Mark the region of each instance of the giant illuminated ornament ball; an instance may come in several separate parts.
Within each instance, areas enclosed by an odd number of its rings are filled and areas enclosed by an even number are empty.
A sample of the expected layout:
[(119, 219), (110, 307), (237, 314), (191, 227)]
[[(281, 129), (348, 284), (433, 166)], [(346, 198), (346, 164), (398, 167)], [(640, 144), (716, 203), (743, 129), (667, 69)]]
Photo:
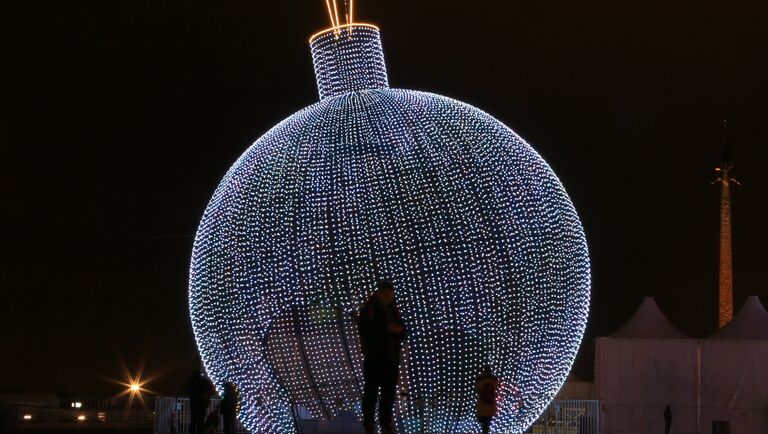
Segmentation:
[(342, 412), (361, 413), (362, 361), (354, 315), (383, 277), (396, 286), (396, 298), (410, 335), (404, 345), (395, 414), (397, 433), (475, 433), (481, 430), (476, 420), (474, 380), (484, 365), (490, 365), (500, 380), (499, 412), (491, 431), (521, 433), (541, 414), (565, 380), (583, 335), (589, 306), (590, 271), (586, 241), (577, 213), (555, 174), (531, 146), (498, 120), (467, 104), (436, 94), (389, 88), (379, 30), (368, 24), (334, 22), (335, 26), (312, 37), (310, 44), (321, 100), (285, 119), (252, 144), (225, 175), (206, 209), (195, 240), (191, 265), (189, 299), (192, 325), (206, 371), (219, 389), (226, 380), (238, 384), (241, 400), (240, 420), (253, 433), (295, 433), (301, 416), (334, 419)]

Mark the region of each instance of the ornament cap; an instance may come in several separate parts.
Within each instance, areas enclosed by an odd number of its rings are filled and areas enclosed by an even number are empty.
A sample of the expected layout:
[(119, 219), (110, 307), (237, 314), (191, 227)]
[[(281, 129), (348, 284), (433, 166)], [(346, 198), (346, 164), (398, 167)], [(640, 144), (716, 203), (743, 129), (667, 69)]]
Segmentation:
[(384, 89), (389, 87), (388, 80), (379, 29), (371, 24), (355, 23), (329, 28), (310, 37), (310, 45), (320, 99), (326, 98), (356, 91), (374, 89)]

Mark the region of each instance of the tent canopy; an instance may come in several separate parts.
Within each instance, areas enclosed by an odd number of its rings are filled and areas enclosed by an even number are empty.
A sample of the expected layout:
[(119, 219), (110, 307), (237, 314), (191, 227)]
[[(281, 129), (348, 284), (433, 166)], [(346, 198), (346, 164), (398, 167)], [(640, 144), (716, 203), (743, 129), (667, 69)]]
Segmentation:
[(760, 301), (757, 296), (749, 296), (746, 301), (733, 320), (709, 337), (713, 339), (756, 340), (768, 340), (768, 313)]
[(677, 329), (660, 310), (653, 297), (645, 297), (635, 313), (626, 324), (609, 337), (616, 338), (660, 339), (686, 339), (688, 337)]

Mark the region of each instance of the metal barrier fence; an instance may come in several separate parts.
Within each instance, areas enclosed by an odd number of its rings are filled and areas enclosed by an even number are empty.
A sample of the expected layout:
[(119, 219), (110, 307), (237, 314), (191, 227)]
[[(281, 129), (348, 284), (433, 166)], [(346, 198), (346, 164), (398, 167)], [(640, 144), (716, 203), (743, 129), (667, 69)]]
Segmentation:
[(16, 421), (14, 425), (19, 428), (44, 428), (49, 429), (100, 427), (138, 428), (151, 428), (154, 417), (150, 402), (143, 404), (135, 400), (121, 399), (74, 399), (60, 401), (59, 408), (40, 407), (20, 405), (10, 405), (4, 406), (4, 411), (15, 415)]
[[(599, 400), (569, 400), (567, 401), (553, 401), (538, 420), (529, 428), (528, 433), (539, 434), (602, 434)], [(155, 402), (154, 434), (181, 433), (188, 433), (190, 418), (188, 398), (164, 397), (156, 397)], [(301, 434), (358, 434), (362, 429), (359, 421), (353, 412), (342, 412), (335, 420), (326, 420), (312, 417), (304, 406), (296, 405), (293, 409)], [(208, 410), (209, 414), (218, 408), (219, 400), (212, 399)], [(237, 433), (248, 433), (238, 422)], [(220, 425), (216, 433), (223, 432)]]
[(601, 434), (602, 430), (600, 413), (601, 411), (599, 401), (595, 400), (565, 400), (563, 401), (552, 401), (545, 411), (535, 423), (529, 428), (528, 432), (536, 434)]
[[(158, 434), (173, 433), (188, 433), (191, 419), (189, 398), (169, 397), (155, 397), (155, 404), (154, 433)], [(206, 415), (216, 412), (218, 412), (221, 399), (211, 399)], [(238, 421), (236, 428), (236, 433), (249, 433)], [(218, 428), (213, 432), (218, 433), (223, 433), (223, 420), (219, 417)]]
[(59, 399), (59, 408), (65, 410), (110, 410), (152, 410), (154, 396), (143, 393), (143, 396), (113, 398), (95, 397), (97, 398), (81, 397), (71, 397)]

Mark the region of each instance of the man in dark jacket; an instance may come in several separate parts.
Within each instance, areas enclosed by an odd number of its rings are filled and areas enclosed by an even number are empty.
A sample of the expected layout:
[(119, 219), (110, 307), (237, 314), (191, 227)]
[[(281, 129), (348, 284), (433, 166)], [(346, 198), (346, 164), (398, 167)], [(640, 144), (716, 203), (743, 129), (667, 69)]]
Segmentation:
[(482, 434), (489, 434), (491, 421), (496, 416), (497, 412), (498, 378), (493, 374), (490, 366), (485, 366), (481, 374), (476, 378), (475, 387), (478, 396), (478, 400), (476, 405), (476, 409), (478, 420), (481, 424)]
[(362, 408), (364, 426), (366, 434), (375, 434), (375, 410), (379, 388), (382, 396), (379, 401), (379, 423), (382, 429), (382, 434), (390, 434), (394, 432), (392, 425), (392, 414), (396, 388), (399, 375), (400, 349), (401, 343), (406, 338), (406, 330), (394, 299), (394, 287), (390, 281), (380, 281), (375, 291), (361, 309), (358, 319), (358, 327), (364, 359), (363, 367), (364, 385)]
[(236, 429), (237, 415), (239, 407), (239, 395), (236, 387), (234, 383), (228, 381), (223, 383), (223, 394), (220, 406), (220, 412), (223, 419), (224, 434), (234, 434)]
[(190, 411), (190, 434), (198, 434), (202, 431), (206, 416), (211, 397), (215, 394), (215, 389), (209, 379), (203, 375), (199, 369), (194, 371), (187, 384), (187, 392), (189, 397)]

